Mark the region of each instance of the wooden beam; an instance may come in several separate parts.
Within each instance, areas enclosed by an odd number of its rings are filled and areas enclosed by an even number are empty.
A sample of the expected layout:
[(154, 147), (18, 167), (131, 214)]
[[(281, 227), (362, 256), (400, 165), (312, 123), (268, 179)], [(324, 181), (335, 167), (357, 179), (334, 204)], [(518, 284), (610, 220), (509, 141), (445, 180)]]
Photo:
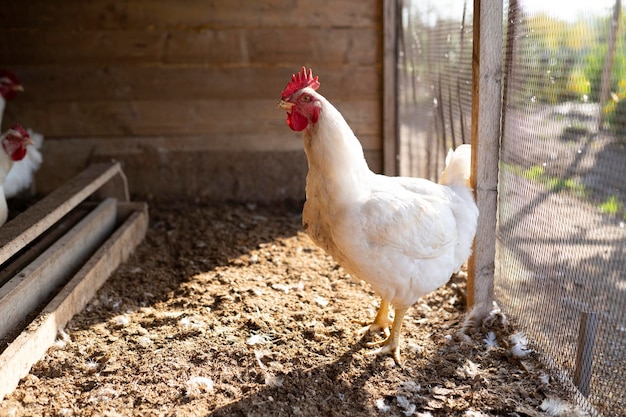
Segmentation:
[(112, 8), (110, 0), (94, 0), (87, 2), (72, 1), (57, 4), (44, 0), (31, 0), (27, 1), (3, 1), (3, 12), (0, 16), (0, 28), (7, 30), (21, 30), (56, 31), (81, 30), (85, 31), (104, 30), (151, 29), (157, 31), (219, 29), (231, 27), (290, 27), (298, 26), (310, 28), (357, 27), (376, 27), (380, 18), (377, 0), (367, 0), (356, 3), (352, 0), (337, 0), (321, 4), (313, 1), (274, 0), (270, 3), (246, 0), (217, 1), (213, 0), (188, 0), (184, 2), (176, 0), (138, 0), (130, 2), (118, 2)]
[[(621, 13), (621, 0), (615, 0), (612, 18), (607, 41), (608, 46), (602, 73), (600, 99), (599, 103), (602, 105), (608, 101), (611, 86), (613, 65), (614, 65), (615, 50)], [(598, 124), (597, 129), (599, 131), (604, 129), (605, 114), (604, 111), (598, 111)]]
[(130, 195), (127, 177), (124, 172), (120, 168), (120, 171), (100, 187), (100, 188), (92, 194), (100, 199), (113, 198), (121, 202), (126, 202), (130, 201)]
[[(123, 175), (120, 164), (116, 162), (112, 163), (93, 164), (80, 174), (46, 197), (11, 221), (5, 224), (0, 230), (0, 265), (25, 247), (68, 213), (79, 204), (86, 199), (106, 183), (116, 176)], [(127, 191), (123, 194), (128, 195)]]
[[(257, 134), (264, 131), (267, 136), (284, 133), (287, 128), (285, 124), (285, 112), (277, 110), (276, 103), (280, 97), (281, 85), (274, 94), (262, 100), (220, 99), (198, 100), (148, 100), (59, 102), (52, 105), (41, 103), (20, 104), (16, 101), (7, 114), (5, 122), (10, 124), (17, 120), (17, 115), (21, 114), (28, 119), (31, 124), (37, 126), (46, 126), (46, 145), (51, 139), (58, 138), (96, 136), (102, 138), (120, 136), (169, 136), (202, 135), (210, 137), (216, 135), (228, 135)], [(329, 89), (326, 96), (341, 113), (357, 135), (380, 135), (382, 130), (380, 114), (381, 104), (379, 97), (368, 100), (347, 100), (333, 99), (334, 95)]]
[(56, 242), (35, 260), (0, 288), (0, 338), (4, 338), (22, 322), (31, 312), (36, 311), (37, 307), (48, 298), (50, 294), (76, 271), (107, 237), (113, 231), (116, 221), (116, 201), (112, 199), (107, 199)]
[[(11, 64), (11, 70), (18, 75), (26, 87), (24, 92), (6, 108), (7, 116), (12, 112), (21, 120), (26, 115), (59, 106), (64, 107), (71, 103), (77, 107), (89, 102), (99, 102), (102, 110), (106, 110), (105, 104), (109, 102), (136, 101), (168, 101), (174, 104), (184, 101), (216, 99), (234, 101), (267, 100), (269, 114), (283, 114), (275, 108), (282, 90), (295, 72), (308, 60), (294, 59), (287, 62), (268, 67), (262, 66), (218, 65), (213, 62), (187, 62), (183, 65), (124, 65), (117, 60), (106, 61), (106, 70), (97, 71), (90, 65), (25, 65)], [(373, 101), (379, 104), (382, 79), (379, 66), (374, 64), (319, 63), (312, 60), (312, 68), (315, 74), (320, 76), (321, 84), (320, 92), (335, 105), (341, 101)], [(378, 58), (380, 54), (378, 44), (368, 45)], [(349, 59), (354, 52), (346, 49), (343, 60)], [(206, 56), (197, 50), (190, 50), (199, 58)], [(254, 112), (246, 110), (246, 117), (254, 117)], [(35, 120), (27, 120), (28, 124), (38, 125)], [(72, 88), (59, 88), (59, 85), (68, 85)], [(50, 135), (46, 125), (46, 138)]]
[[(120, 72), (111, 66), (123, 66), (132, 71), (140, 68), (128, 68), (129, 63), (141, 65), (144, 70), (158, 72), (170, 65), (172, 70), (197, 72), (179, 64), (217, 67), (241, 65), (246, 62), (254, 62), (254, 69), (269, 69), (279, 63), (292, 62), (315, 63), (314, 71), (321, 67), (335, 66), (348, 64), (356, 68), (364, 65), (377, 66), (379, 58), (380, 31), (377, 27), (359, 28), (346, 26), (334, 28), (309, 28), (301, 27), (279, 28), (266, 27), (256, 28), (231, 28), (190, 31), (186, 30), (174, 30), (166, 34), (155, 30), (57, 31), (46, 31), (44, 36), (41, 31), (2, 31), (4, 43), (0, 53), (0, 62), (12, 58), (12, 71), (19, 65), (32, 65), (42, 69), (57, 69), (62, 78), (58, 80), (52, 72), (46, 80), (32, 80), (51, 84), (53, 79), (59, 82), (77, 71), (93, 71), (88, 78), (108, 77), (110, 84), (97, 86), (97, 91), (109, 88), (107, 94), (119, 95), (137, 89), (133, 82), (125, 86), (126, 76), (116, 83), (115, 74)], [(203, 84), (212, 81), (207, 77), (199, 83), (188, 80), (181, 74), (179, 83), (193, 85), (204, 90)], [(74, 86), (55, 92), (63, 94), (81, 93), (80, 87)], [(249, 82), (256, 81), (256, 90), (268, 89), (254, 77), (248, 77)], [(160, 77), (156, 75), (138, 83), (158, 83)], [(96, 71), (93, 66), (106, 66), (108, 71)], [(57, 64), (72, 61), (74, 68)], [(85, 82), (86, 78), (77, 78), (74, 82)], [(68, 69), (68, 74), (64, 75), (60, 72), (64, 68)], [(302, 47), (302, 39), (307, 39), (306, 47)], [(259, 94), (253, 87), (249, 94)], [(272, 73), (278, 74), (274, 67)], [(246, 68), (252, 74), (252, 68)], [(32, 88), (28, 82), (28, 91)]]
[(397, 33), (398, 29), (397, 12), (398, 4), (397, 0), (383, 0), (383, 27), (384, 31), (383, 52), (383, 122), (382, 120), (383, 128), (382, 134), (383, 146), (383, 171), (385, 175), (395, 176), (399, 174), (399, 163), (398, 159), (399, 147), (398, 141), (397, 104)]
[(146, 204), (136, 203), (136, 211), (116, 230), (52, 300), (37, 317), (7, 348), (0, 356), (0, 401), (9, 393), (13, 391), (21, 378), (27, 374), (34, 363), (40, 359), (54, 342), (59, 328), (63, 327), (77, 312), (81, 311), (114, 270), (125, 260), (144, 237), (148, 227), (148, 219), (147, 208)]
[(577, 387), (582, 395), (586, 397), (590, 396), (591, 380), (593, 373), (594, 345), (598, 327), (598, 314), (593, 312), (582, 311), (578, 337), (575, 371), (573, 379), (573, 382)]
[(0, 272), (0, 287), (10, 280), (13, 276), (35, 260), (39, 256), (65, 234), (90, 212), (93, 207), (90, 210), (82, 205), (72, 211), (43, 234), (30, 245), (9, 261), (2, 265)]
[(495, 267), (496, 217), (499, 149), (500, 137), (502, 60), (502, 38), (503, 6), (501, 0), (474, 0), (473, 40), (472, 113), (471, 143), (472, 147), (472, 171), (471, 182), (474, 189), (478, 207), (480, 211), (473, 253), (469, 261), (467, 293), (467, 305), (479, 319), (492, 309)]

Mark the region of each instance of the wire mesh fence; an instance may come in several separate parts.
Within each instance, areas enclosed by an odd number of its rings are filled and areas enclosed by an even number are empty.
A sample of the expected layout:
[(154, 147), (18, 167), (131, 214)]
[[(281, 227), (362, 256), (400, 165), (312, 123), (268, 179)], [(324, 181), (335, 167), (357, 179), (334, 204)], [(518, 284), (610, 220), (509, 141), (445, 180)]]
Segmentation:
[(398, 85), (400, 145), (400, 174), (416, 176), (436, 180), (443, 167), (443, 163), (448, 149), (469, 142), (471, 122), (472, 35), (472, 2), (462, 1), (405, 1), (401, 9), (402, 29), (399, 38), (399, 66)]
[[(591, 414), (623, 415), (626, 404), (626, 149), (626, 20), (619, 0), (562, 3), (533, 0), (511, 0), (505, 4), (504, 25), (502, 132), (499, 189), (495, 297), (501, 308), (514, 318), (546, 361), (550, 363), (583, 404), (592, 404)], [(472, 1), (406, 1), (402, 5), (402, 33), (399, 57), (400, 174), (436, 178), (441, 169), (445, 148), (469, 141), (471, 102)]]
[(573, 5), (564, 17), (562, 10), (550, 9), (550, 3), (519, 0), (509, 2), (507, 17), (503, 119), (499, 189), (498, 272), (496, 276), (496, 297), (502, 307), (520, 320), (527, 333), (600, 412), (618, 416), (624, 409), (626, 366), (626, 236), (624, 203), (626, 199), (626, 122), (621, 116), (620, 85), (626, 81), (626, 48), (620, 10), (614, 15), (615, 1), (588, 3), (576, 11)]

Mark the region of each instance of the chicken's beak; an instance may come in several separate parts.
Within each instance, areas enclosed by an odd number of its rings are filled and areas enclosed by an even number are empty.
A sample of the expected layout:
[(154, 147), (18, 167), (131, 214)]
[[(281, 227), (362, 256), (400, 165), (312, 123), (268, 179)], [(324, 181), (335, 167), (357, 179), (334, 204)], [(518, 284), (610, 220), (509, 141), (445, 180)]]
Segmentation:
[(277, 108), (281, 108), (286, 110), (290, 112), (295, 105), (294, 103), (283, 101), (285, 100), (280, 100), (277, 104)]
[(13, 89), (15, 91), (23, 92), (24, 91), (24, 87), (22, 85), (18, 84), (14, 86)]

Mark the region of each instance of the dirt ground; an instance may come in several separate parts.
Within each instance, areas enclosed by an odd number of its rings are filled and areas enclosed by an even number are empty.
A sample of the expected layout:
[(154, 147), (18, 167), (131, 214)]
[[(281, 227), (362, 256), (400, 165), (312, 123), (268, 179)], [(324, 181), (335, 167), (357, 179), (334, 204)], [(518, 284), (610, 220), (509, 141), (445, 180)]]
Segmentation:
[(265, 206), (234, 204), (213, 205), (201, 202), (150, 202), (151, 225), (146, 238), (130, 259), (113, 274), (89, 305), (60, 332), (57, 342), (23, 380), (17, 390), (0, 403), (0, 416), (473, 416), (543, 416), (549, 399), (566, 399), (566, 394), (541, 366), (534, 353), (526, 351), (511, 323), (496, 311), (477, 329), (465, 327), (465, 277), (460, 273), (446, 285), (417, 303), (406, 317), (402, 341), (403, 366), (397, 366), (391, 357), (373, 355), (365, 343), (381, 335), (359, 335), (360, 321), (373, 320), (379, 300), (366, 284), (350, 278), (333, 260), (314, 245), (300, 228), (300, 203)]

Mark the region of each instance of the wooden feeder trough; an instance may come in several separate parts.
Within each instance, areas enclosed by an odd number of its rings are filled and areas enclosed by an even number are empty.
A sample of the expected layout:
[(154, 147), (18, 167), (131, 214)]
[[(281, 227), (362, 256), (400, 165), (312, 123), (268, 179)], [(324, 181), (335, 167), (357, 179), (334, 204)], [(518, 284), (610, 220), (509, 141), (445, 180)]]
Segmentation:
[(146, 203), (130, 202), (126, 179), (119, 163), (94, 164), (58, 189), (0, 228), (0, 343), (0, 401), (17, 387), (20, 379), (28, 374), (33, 364), (40, 359), (55, 341), (58, 331), (77, 313), (82, 310), (114, 270), (124, 261), (144, 238), (148, 225), (148, 212)]

